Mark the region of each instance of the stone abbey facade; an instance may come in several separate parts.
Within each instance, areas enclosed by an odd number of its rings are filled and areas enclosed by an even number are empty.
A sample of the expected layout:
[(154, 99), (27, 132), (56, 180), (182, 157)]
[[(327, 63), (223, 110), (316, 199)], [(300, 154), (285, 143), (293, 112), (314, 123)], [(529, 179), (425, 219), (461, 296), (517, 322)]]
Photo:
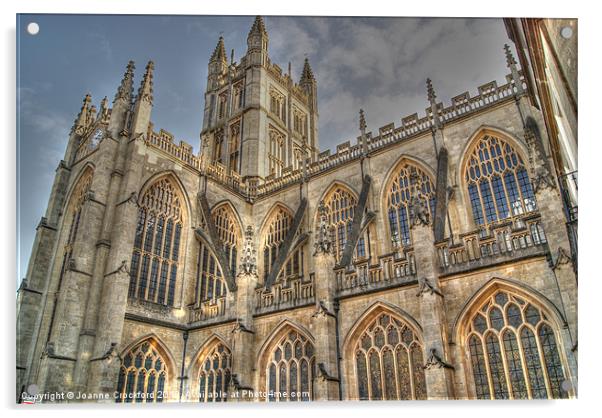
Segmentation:
[(265, 22), (257, 17), (248, 36), (248, 50), (238, 63), (228, 60), (221, 38), (209, 62), (201, 152), (195, 156), (191, 146), (152, 126), (154, 63), (148, 63), (136, 95), (133, 88), (134, 64), (130, 61), (111, 107), (105, 97), (97, 111), (87, 94), (70, 136), (64, 159), (59, 163), (46, 214), (39, 223), (28, 270), (17, 295), (17, 399), (35, 383), (40, 393), (67, 392), (107, 395), (108, 402), (345, 400), (350, 399), (510, 399), (575, 397), (577, 393), (577, 279), (560, 196), (540, 111), (529, 103), (524, 79), (507, 47), (508, 77), (502, 85), (492, 82), (479, 87), (477, 96), (461, 93), (448, 106), (438, 101), (429, 79), (425, 117), (413, 114), (370, 133), (362, 111), (357, 141), (342, 143), (334, 153), (319, 151), (317, 81), (306, 59), (299, 82), (270, 60)]

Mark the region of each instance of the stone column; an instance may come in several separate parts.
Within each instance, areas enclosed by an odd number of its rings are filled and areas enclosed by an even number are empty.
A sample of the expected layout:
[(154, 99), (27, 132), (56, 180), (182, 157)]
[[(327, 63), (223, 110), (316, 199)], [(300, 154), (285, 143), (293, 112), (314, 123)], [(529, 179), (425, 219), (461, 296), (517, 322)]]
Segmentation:
[(423, 200), (415, 201), (414, 197), (411, 209), (412, 236), (419, 286), (416, 296), (420, 298), (420, 320), (423, 330), (422, 338), (424, 346), (425, 366), (424, 364), (428, 399), (444, 400), (454, 398), (452, 367), (446, 360), (450, 357), (446, 332), (446, 323), (443, 295), (440, 290), (438, 271), (436, 262), (437, 258), (434, 242), (434, 237), (427, 208), (426, 212), (419, 206)]
[(314, 393), (316, 400), (340, 400), (340, 395), (339, 389), (340, 381), (338, 370), (337, 347), (336, 337), (337, 333), (337, 322), (335, 314), (335, 302), (336, 284), (334, 272), (335, 262), (331, 237), (331, 233), (326, 226), (327, 222), (326, 209), (322, 201), (318, 209), (320, 216), (320, 224), (316, 236), (314, 259), (314, 291), (316, 303), (316, 310), (311, 319), (311, 326), (315, 341), (315, 357), (317, 374), (314, 378)]

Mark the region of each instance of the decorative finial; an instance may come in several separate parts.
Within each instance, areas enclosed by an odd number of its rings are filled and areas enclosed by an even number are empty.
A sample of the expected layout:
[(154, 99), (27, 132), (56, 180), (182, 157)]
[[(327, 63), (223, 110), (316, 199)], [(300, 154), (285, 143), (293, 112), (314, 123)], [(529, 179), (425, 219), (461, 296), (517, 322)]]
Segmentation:
[(301, 77), (301, 82), (315, 81), (315, 78), (307, 57), (304, 60), (304, 64)]
[(517, 64), (511, 50), (509, 45), (505, 43), (504, 48), (506, 59), (507, 65), (510, 69), (513, 65), (516, 65)]
[(359, 113), (360, 117), (359, 122), (359, 127), (362, 134), (363, 135), (365, 135), (365, 131), (367, 127), (367, 126), (365, 118), (365, 114), (363, 109), (360, 109)]
[(73, 129), (79, 136), (83, 135), (88, 125), (91, 99), (91, 94), (87, 93), (84, 98), (82, 106), (78, 115), (74, 122)]
[(210, 59), (210, 61), (215, 61), (219, 60), (223, 61), (227, 61), (226, 54), (226, 53), (223, 36), (220, 35), (218, 42), (214, 50)]
[(262, 17), (260, 16), (256, 16), (256, 17), (249, 33), (249, 35), (258, 33), (263, 35), (263, 34), (267, 35), (267, 33), (265, 25)]
[(427, 88), (427, 96), (430, 103), (435, 103), (436, 99), (436, 95), (433, 87), (432, 82), (430, 78), (427, 78), (426, 82)]
[(100, 106), (99, 116), (99, 120), (103, 123), (108, 122), (109, 109), (108, 106), (108, 99), (106, 95), (102, 100)]

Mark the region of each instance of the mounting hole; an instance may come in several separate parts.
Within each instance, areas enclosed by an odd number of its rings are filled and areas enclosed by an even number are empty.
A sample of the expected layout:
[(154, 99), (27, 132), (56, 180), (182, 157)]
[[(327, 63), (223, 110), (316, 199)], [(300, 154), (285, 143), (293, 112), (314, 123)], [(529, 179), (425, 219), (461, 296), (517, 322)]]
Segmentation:
[(573, 35), (573, 31), (571, 27), (567, 26), (566, 26), (562, 28), (561, 28), (560, 32), (561, 36), (565, 39), (570, 39), (572, 36)]
[(40, 29), (39, 25), (35, 22), (32, 22), (27, 25), (27, 32), (31, 35), (36, 35), (38, 34)]

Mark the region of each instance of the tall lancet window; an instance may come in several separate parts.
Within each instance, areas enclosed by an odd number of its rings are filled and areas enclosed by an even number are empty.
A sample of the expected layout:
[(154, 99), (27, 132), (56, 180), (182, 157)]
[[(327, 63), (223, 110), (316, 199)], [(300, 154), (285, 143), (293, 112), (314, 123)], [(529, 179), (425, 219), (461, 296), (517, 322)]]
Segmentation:
[(223, 343), (217, 343), (214, 347), (201, 361), (199, 376), (199, 402), (223, 402), (227, 401), (229, 384), (231, 379), (231, 369), (232, 357), (231, 352)]
[(315, 374), (315, 365), (314, 346), (305, 336), (291, 328), (278, 342), (274, 348), (268, 361), (266, 373), (268, 397), (267, 401), (310, 401), (313, 397), (313, 378)]
[(435, 212), (435, 188), (430, 178), (423, 170), (407, 161), (403, 161), (394, 173), (390, 182), (386, 198), (388, 223), (389, 225), (390, 237), (393, 247), (405, 247), (413, 245), (410, 232), (410, 207), (412, 200), (413, 193), (417, 194), (418, 198), (423, 200), (428, 208), (432, 220)]
[(280, 176), (285, 165), (285, 160), (286, 156), (285, 152), (286, 140), (285, 136), (276, 129), (270, 128), (269, 133), (269, 153), (268, 157), (269, 163), (269, 174), (271, 175)]
[(507, 291), (499, 291), (487, 299), (475, 312), (467, 326), (465, 344), (474, 382), (475, 394), (478, 399), (534, 399), (565, 398), (569, 396), (562, 386), (565, 376), (553, 324), (543, 309), (533, 302)]
[(73, 246), (79, 231), (79, 226), (81, 221), (83, 206), (89, 192), (93, 176), (93, 170), (88, 167), (80, 177), (74, 188), (69, 202), (67, 208), (65, 218), (68, 222), (68, 231), (63, 251), (63, 256), (59, 279), (59, 290), (62, 283), (63, 278), (73, 254)]
[(478, 226), (483, 226), (536, 210), (536, 201), (526, 167), (519, 153), (507, 142), (500, 138), (490, 135), (484, 135), (470, 150), (464, 173), (464, 178), (466, 182), (474, 220)]
[[(201, 241), (199, 245), (198, 271), (196, 293), (197, 302), (202, 302), (220, 297), (226, 295), (227, 291), (227, 286), (223, 274), (216, 257), (210, 250), (205, 243)], [(216, 229), (222, 243), (224, 253), (230, 269), (234, 276), (236, 275), (237, 261), (237, 247), (241, 239), (241, 234), (233, 212), (228, 205), (224, 204), (212, 211), (211, 217)]]
[[(355, 208), (357, 204), (357, 200), (355, 196), (345, 188), (338, 186), (332, 189), (325, 197), (324, 202), (327, 209), (327, 213), (329, 225), (334, 235), (334, 241), (335, 257), (337, 261), (341, 258), (347, 241), (351, 233)], [(355, 258), (360, 259), (369, 257), (368, 234), (367, 229), (359, 239), (355, 249)]]
[(153, 340), (147, 340), (130, 350), (123, 358), (118, 378), (116, 403), (140, 403), (163, 402), (166, 393), (167, 369), (165, 361), (159, 352)]
[[(265, 279), (269, 275), (288, 234), (289, 229), (292, 225), (293, 221), (293, 216), (288, 210), (279, 205), (271, 214), (267, 224), (267, 228), (264, 237), (263, 251), (264, 261), (264, 271)], [(286, 262), (283, 269), (278, 273), (278, 279), (298, 277), (303, 275), (304, 251), (302, 245), (300, 248), (296, 249)]]
[(425, 378), (423, 348), (415, 332), (409, 326), (399, 319), (387, 313), (382, 313), (367, 326), (358, 339), (354, 349), (357, 391), (358, 399), (363, 400), (397, 400), (426, 399), (426, 382)]
[(238, 172), (239, 170), (240, 140), (241, 142), (240, 120), (230, 127), (229, 150), (229, 167), (230, 171)]
[(143, 195), (139, 210), (130, 273), (129, 297), (173, 307), (176, 281), (180, 261), (179, 256), (183, 230), (183, 218), (181, 198), (171, 180), (164, 177), (153, 184)]

